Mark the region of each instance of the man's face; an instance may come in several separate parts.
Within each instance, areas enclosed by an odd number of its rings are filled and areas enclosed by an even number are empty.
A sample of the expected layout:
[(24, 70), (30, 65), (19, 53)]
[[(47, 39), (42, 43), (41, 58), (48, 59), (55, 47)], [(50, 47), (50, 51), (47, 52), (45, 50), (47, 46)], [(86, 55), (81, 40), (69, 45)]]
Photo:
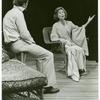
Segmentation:
[(26, 10), (28, 5), (29, 0), (24, 4), (23, 5), (23, 6)]
[(27, 8), (29, 1), (29, 0), (26, 2), (26, 8)]

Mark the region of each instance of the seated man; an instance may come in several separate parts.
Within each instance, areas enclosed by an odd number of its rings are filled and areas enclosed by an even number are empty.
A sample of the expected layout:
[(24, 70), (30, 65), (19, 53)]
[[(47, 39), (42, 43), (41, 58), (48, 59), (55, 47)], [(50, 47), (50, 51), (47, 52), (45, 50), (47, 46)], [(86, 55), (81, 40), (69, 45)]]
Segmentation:
[(10, 46), (11, 50), (15, 53), (22, 52), (27, 52), (31, 54), (37, 58), (38, 62), (38, 67), (40, 71), (46, 75), (48, 80), (48, 84), (46, 88), (45, 86), (45, 93), (55, 93), (59, 91), (59, 89), (58, 88), (54, 88), (54, 86), (56, 83), (56, 79), (54, 65), (53, 54), (47, 50), (43, 48), (36, 44), (32, 37), (31, 36), (27, 28), (23, 13), (23, 11), (27, 8), (28, 2), (30, 0), (13, 0), (13, 8), (9, 11), (7, 13), (4, 17), (3, 20), (3, 28), (4, 40), (6, 44)]

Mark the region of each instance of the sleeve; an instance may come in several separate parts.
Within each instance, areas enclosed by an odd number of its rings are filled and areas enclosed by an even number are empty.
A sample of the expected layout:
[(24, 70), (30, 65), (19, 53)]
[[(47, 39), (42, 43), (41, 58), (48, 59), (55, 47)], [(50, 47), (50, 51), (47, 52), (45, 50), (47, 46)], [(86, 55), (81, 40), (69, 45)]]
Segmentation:
[(75, 29), (80, 28), (76, 25), (71, 21), (70, 20), (70, 25), (72, 30)]
[(52, 28), (51, 34), (50, 38), (51, 36), (51, 41), (55, 41), (59, 40), (59, 37), (57, 33), (57, 29), (55, 23)]
[(16, 21), (16, 24), (19, 32), (21, 36), (21, 38), (23, 38), (25, 40), (29, 41), (34, 42), (33, 38), (31, 37), (30, 33), (27, 28), (25, 20), (23, 13), (19, 13), (21, 14), (18, 14)]

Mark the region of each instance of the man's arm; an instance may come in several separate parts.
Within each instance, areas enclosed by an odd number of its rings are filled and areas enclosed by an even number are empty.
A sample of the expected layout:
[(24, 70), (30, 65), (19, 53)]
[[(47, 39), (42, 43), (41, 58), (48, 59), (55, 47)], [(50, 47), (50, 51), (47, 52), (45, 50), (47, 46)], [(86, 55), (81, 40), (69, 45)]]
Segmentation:
[(18, 14), (16, 21), (16, 24), (21, 37), (24, 41), (26, 41), (30, 43), (35, 43), (35, 42), (31, 36), (29, 31), (28, 31), (24, 17), (23, 13), (19, 13), (21, 14)]

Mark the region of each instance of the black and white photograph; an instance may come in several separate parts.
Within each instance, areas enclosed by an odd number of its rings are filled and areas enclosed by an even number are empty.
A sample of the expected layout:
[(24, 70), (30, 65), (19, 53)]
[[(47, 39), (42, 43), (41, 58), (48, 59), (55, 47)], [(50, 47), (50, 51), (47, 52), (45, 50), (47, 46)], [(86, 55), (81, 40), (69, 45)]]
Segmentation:
[(2, 100), (99, 100), (98, 93), (98, 76), (99, 72), (98, 63), (98, 43), (99, 45), (98, 38), (98, 0), (2, 0), (1, 5), (2, 5), (1, 16), (1, 53), (1, 67), (2, 77), (1, 82)]

